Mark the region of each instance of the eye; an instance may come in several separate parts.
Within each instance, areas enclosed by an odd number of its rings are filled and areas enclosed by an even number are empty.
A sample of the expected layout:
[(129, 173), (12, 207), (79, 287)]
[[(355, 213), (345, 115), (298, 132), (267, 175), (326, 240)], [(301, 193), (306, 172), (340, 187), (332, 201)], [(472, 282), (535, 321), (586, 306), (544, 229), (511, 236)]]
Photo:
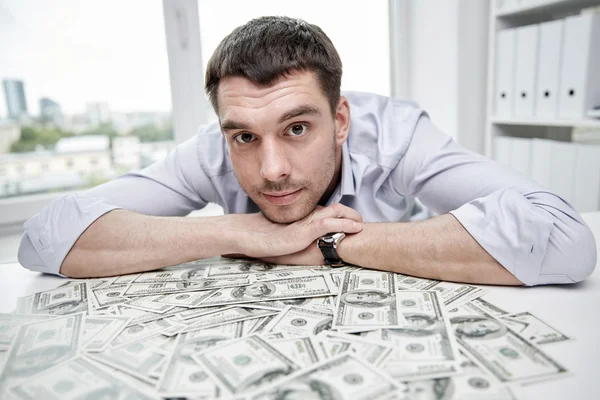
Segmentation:
[(295, 124), (290, 127), (287, 131), (291, 136), (302, 136), (306, 131), (308, 129), (306, 125), (302, 124)]
[(255, 140), (255, 136), (253, 134), (249, 133), (242, 133), (236, 136), (235, 136), (234, 140), (235, 140), (239, 143), (246, 144), (244, 143), (249, 143)]

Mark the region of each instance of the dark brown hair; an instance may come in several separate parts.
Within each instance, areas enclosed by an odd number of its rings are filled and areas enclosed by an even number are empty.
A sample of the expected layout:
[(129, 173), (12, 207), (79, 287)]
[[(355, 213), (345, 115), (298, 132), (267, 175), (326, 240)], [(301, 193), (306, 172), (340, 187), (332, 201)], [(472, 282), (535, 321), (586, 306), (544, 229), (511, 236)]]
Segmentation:
[(318, 26), (310, 24), (300, 19), (270, 16), (254, 19), (235, 29), (221, 41), (208, 63), (205, 80), (205, 88), (214, 109), (218, 113), (217, 93), (220, 80), (228, 76), (239, 76), (244, 77), (258, 84), (268, 86), (294, 70), (304, 70), (314, 72), (323, 93), (328, 99), (333, 114), (340, 96), (342, 69), (341, 60), (332, 42)]

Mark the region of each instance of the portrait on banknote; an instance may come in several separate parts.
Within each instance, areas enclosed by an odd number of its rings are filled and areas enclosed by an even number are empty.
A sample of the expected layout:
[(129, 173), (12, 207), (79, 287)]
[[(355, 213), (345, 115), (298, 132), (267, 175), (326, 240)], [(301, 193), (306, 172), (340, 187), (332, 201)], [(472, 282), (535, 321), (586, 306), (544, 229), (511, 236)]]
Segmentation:
[(492, 339), (500, 337), (506, 334), (507, 328), (500, 322), (496, 320), (482, 316), (458, 316), (450, 319), (452, 325), (458, 338), (479, 339)]
[(391, 294), (373, 290), (354, 290), (342, 294), (340, 301), (349, 306), (354, 306), (372, 308), (386, 307), (395, 302), (395, 298)]
[(255, 282), (253, 284), (236, 288), (231, 291), (231, 296), (234, 298), (260, 298), (274, 293), (276, 289), (275, 285), (269, 282)]

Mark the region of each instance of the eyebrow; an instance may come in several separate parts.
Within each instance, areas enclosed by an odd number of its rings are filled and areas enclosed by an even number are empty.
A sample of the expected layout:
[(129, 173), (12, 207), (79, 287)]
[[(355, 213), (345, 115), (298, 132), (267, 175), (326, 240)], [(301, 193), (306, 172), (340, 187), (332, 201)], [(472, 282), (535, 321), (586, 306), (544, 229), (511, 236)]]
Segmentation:
[[(276, 121), (280, 124), (290, 119), (301, 116), (306, 115), (321, 115), (321, 111), (317, 108), (313, 106), (309, 105), (301, 105), (286, 112)], [(221, 125), (221, 130), (224, 131), (236, 130), (240, 129), (247, 130), (251, 129), (249, 125), (245, 123), (231, 120), (225, 120)]]

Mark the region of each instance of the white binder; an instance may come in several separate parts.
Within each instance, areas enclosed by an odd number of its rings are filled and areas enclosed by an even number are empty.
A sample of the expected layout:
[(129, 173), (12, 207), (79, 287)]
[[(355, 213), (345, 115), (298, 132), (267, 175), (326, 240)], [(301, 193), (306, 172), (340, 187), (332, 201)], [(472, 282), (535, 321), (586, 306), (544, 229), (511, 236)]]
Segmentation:
[(515, 69), (513, 99), (513, 114), (516, 116), (533, 116), (534, 114), (536, 77), (538, 48), (538, 37), (539, 25), (531, 25), (517, 28), (516, 33)]
[(494, 137), (494, 160), (500, 164), (505, 166), (510, 167), (511, 161), (512, 142), (512, 138), (508, 137), (500, 136)]
[(576, 158), (574, 166), (573, 181), (573, 197), (572, 204), (578, 212), (587, 212), (600, 210), (600, 146), (588, 144), (574, 144), (576, 147)]
[(546, 188), (550, 188), (551, 172), (550, 168), (552, 161), (552, 141), (544, 139), (538, 139), (532, 139), (531, 157), (530, 166), (531, 171), (530, 176), (533, 181)]
[(580, 15), (567, 18), (565, 22), (559, 100), (559, 118), (579, 118), (584, 116), (586, 111), (600, 104), (600, 59), (600, 13), (586, 13)]
[(560, 72), (564, 20), (557, 20), (540, 24), (539, 31), (539, 49), (537, 75), (535, 110), (535, 115), (542, 118), (556, 118), (558, 109), (558, 96)]
[(515, 137), (512, 138), (511, 153), (511, 160), (510, 164), (512, 168), (525, 176), (530, 177), (530, 168), (531, 148), (532, 140), (528, 138), (521, 138)]
[(514, 64), (514, 56), (516, 33), (514, 29), (509, 29), (497, 32), (496, 41), (495, 74), (494, 111), (496, 116), (510, 116), (512, 112)]
[(552, 147), (550, 169), (550, 189), (557, 194), (570, 203), (573, 201), (573, 174), (576, 157), (576, 148), (574, 144), (569, 142), (564, 142), (552, 141)]

